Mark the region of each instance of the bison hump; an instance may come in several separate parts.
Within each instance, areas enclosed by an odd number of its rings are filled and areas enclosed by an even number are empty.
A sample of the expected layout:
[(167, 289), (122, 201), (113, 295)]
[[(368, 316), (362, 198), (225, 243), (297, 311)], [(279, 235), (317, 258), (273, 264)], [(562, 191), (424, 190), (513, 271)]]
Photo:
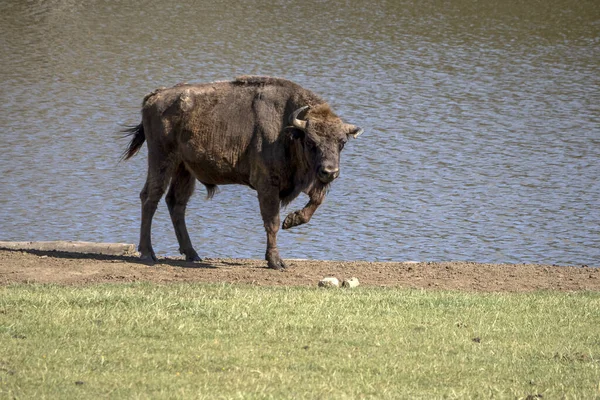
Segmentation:
[(260, 86), (270, 85), (279, 86), (294, 86), (295, 84), (288, 80), (281, 78), (265, 76), (247, 75), (242, 75), (234, 78), (233, 84), (241, 85)]

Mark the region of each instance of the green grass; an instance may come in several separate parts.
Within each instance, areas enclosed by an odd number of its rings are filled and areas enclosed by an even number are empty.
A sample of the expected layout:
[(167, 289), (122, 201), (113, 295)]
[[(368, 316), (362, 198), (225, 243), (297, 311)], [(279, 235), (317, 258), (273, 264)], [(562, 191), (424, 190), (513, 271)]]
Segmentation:
[(495, 294), (364, 288), (352, 290), (327, 290), (307, 288), (265, 288), (235, 285), (178, 284), (167, 285), (135, 284), (68, 287), (49, 285), (24, 285), (0, 287), (0, 398), (34, 399), (159, 398), (525, 398), (600, 398), (600, 293), (571, 293)]

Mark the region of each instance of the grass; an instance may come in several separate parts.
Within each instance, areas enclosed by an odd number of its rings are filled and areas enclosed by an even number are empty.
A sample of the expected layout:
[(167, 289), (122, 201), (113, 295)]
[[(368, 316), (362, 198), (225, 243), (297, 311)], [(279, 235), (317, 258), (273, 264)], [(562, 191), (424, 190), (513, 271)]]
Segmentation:
[(238, 285), (178, 284), (168, 285), (134, 284), (73, 287), (50, 285), (20, 285), (0, 287), (0, 398), (20, 399), (173, 398), (497, 398), (600, 398), (600, 293), (570, 293), (496, 294), (363, 288), (352, 290), (329, 290), (306, 288), (264, 288)]

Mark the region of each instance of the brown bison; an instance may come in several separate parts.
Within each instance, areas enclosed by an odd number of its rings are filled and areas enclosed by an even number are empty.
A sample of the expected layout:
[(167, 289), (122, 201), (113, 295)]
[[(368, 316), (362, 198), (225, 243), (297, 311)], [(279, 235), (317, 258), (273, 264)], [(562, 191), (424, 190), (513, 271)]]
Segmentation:
[(185, 208), (193, 192), (196, 179), (206, 186), (209, 199), (215, 192), (218, 184), (244, 184), (257, 191), (260, 209), (267, 235), (266, 259), (269, 268), (281, 269), (286, 267), (277, 249), (276, 238), (280, 223), (279, 210), (303, 192), (309, 195), (310, 200), (303, 209), (290, 213), (281, 226), (286, 229), (308, 222), (323, 200), (329, 185), (339, 174), (340, 153), (349, 137), (356, 137), (364, 131), (360, 128), (343, 122), (319, 96), (290, 81), (271, 77), (241, 76), (232, 81), (201, 84), (180, 84), (170, 88), (160, 88), (147, 95), (143, 100), (141, 124), (123, 131), (132, 138), (123, 156), (124, 160), (133, 157), (146, 140), (148, 148), (148, 170), (146, 182), (140, 194), (142, 205), (140, 242), (138, 248), (142, 259), (152, 262), (157, 260), (151, 244), (151, 224), (158, 203), (169, 185), (166, 201), (179, 244), (179, 250), (190, 261), (201, 260), (192, 245), (186, 226)]

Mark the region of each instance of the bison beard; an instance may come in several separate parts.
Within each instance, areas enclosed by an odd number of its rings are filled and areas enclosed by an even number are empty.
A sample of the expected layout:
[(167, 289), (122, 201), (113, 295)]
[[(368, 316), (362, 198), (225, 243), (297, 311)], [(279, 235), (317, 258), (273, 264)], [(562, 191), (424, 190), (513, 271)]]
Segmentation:
[(302, 192), (308, 194), (309, 200), (305, 207), (287, 215), (282, 225), (282, 229), (288, 229), (308, 222), (323, 201), (330, 183), (339, 176), (340, 153), (347, 140), (362, 134), (362, 128), (343, 122), (319, 96), (287, 80), (269, 77), (241, 76), (232, 81), (193, 85), (185, 84), (155, 90), (144, 98), (142, 106), (142, 122), (137, 126), (128, 129), (123, 132), (132, 138), (122, 157), (126, 160), (136, 154), (145, 141), (148, 147), (148, 170), (146, 182), (140, 194), (142, 206), (140, 241), (138, 248), (142, 259), (151, 262), (157, 261), (151, 242), (151, 223), (158, 204), (167, 189), (166, 201), (179, 245), (179, 250), (190, 261), (199, 261), (200, 257), (192, 246), (185, 222), (185, 210), (197, 180), (206, 186), (209, 199), (215, 192), (218, 184), (241, 184), (256, 189), (267, 238), (266, 258), (269, 268), (278, 269), (287, 268), (277, 249), (277, 234), (280, 223), (280, 207), (289, 203)]

